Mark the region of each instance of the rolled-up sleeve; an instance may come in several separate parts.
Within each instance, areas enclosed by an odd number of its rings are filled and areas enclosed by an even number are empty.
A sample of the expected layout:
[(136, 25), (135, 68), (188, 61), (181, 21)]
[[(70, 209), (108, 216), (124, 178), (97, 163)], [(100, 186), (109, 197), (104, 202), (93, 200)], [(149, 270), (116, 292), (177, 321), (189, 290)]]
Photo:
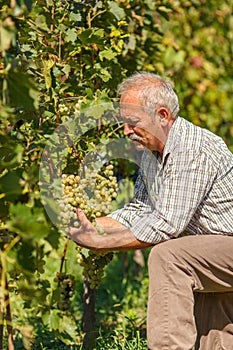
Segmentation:
[(135, 185), (134, 192), (134, 196), (133, 200), (128, 203), (122, 208), (115, 211), (107, 216), (110, 217), (118, 221), (123, 224), (127, 227), (131, 227), (137, 222), (139, 218), (149, 214), (152, 212), (152, 205), (149, 198), (146, 186), (144, 182), (142, 173), (140, 168)]

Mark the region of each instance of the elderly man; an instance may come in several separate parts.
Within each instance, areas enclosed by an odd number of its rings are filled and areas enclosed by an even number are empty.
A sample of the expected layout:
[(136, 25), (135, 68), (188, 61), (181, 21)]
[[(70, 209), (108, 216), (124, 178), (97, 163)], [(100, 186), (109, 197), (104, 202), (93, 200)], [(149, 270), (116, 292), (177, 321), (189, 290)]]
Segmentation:
[(121, 114), (125, 123), (124, 134), (145, 148), (138, 177), (135, 186), (135, 195), (133, 200), (122, 208), (114, 212), (108, 217), (99, 218), (96, 223), (105, 231), (106, 235), (100, 235), (80, 210), (78, 214), (81, 224), (80, 228), (70, 228), (70, 236), (78, 245), (93, 249), (103, 251), (137, 249), (153, 246), (149, 258), (149, 290), (147, 327), (148, 347), (152, 350), (183, 350), (200, 349), (205, 350), (224, 349), (229, 350), (233, 348), (233, 156), (221, 139), (205, 129), (198, 127), (178, 116), (179, 108), (178, 98), (171, 86), (158, 75), (142, 72), (128, 78), (118, 87), (121, 94)]

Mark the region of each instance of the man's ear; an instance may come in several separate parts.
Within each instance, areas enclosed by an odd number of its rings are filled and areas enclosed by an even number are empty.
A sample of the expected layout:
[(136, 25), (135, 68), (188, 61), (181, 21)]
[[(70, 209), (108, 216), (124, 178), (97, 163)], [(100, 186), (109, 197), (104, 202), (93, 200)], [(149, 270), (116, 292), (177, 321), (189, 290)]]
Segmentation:
[(171, 115), (167, 108), (163, 107), (160, 107), (157, 112), (159, 116), (161, 126), (163, 127), (167, 127), (168, 123), (169, 124), (171, 117)]
[(159, 115), (161, 122), (163, 119), (168, 120), (170, 119), (170, 113), (166, 107), (160, 107), (157, 111), (157, 112)]

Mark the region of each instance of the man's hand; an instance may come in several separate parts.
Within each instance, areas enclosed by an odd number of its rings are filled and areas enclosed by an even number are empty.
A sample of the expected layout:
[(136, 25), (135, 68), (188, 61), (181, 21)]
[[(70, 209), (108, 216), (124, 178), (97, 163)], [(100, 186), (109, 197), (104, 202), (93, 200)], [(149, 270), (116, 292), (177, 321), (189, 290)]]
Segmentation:
[(97, 248), (99, 247), (95, 247), (95, 243), (97, 244), (96, 240), (98, 240), (99, 236), (97, 230), (87, 218), (83, 211), (79, 208), (77, 211), (78, 218), (81, 224), (79, 228), (74, 227), (70, 227), (68, 236), (75, 242), (79, 245), (83, 247), (89, 248), (92, 249)]

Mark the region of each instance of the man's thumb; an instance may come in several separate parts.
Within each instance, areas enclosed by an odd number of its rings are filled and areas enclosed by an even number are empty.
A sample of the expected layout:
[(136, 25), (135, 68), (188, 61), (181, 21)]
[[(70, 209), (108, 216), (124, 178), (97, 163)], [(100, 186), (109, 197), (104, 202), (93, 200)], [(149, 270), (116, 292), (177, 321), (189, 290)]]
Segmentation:
[(79, 208), (78, 207), (77, 212), (78, 218), (83, 222), (88, 221), (87, 217), (86, 216), (83, 211)]

